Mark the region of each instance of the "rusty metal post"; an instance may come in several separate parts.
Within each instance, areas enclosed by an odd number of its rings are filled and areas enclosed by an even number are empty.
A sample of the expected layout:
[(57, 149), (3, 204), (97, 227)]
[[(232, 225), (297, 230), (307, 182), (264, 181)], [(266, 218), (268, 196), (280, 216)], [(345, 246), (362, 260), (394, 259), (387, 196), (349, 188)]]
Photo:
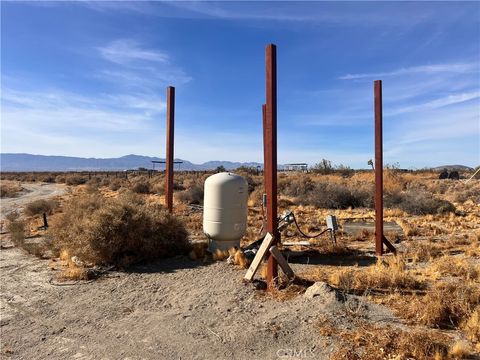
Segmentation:
[(383, 138), (382, 134), (383, 130), (382, 124), (383, 120), (382, 109), (382, 81), (377, 79), (374, 83), (374, 97), (375, 119), (375, 199), (375, 244), (376, 254), (379, 256), (383, 255), (383, 179)]
[[(267, 198), (267, 223), (266, 230), (274, 236), (274, 240), (273, 245), (277, 243), (279, 239), (277, 212), (277, 91), (276, 56), (276, 47), (273, 43), (266, 46), (266, 83), (265, 132), (264, 144), (265, 158), (265, 168), (264, 175)], [(269, 254), (267, 268), (267, 286), (270, 291), (275, 287), (275, 283), (278, 276), (278, 266), (274, 257)]]
[(167, 104), (166, 127), (166, 175), (165, 198), (165, 204), (169, 212), (173, 212), (173, 175), (174, 167), (173, 169), (174, 161), (174, 121), (175, 99), (175, 88), (170, 86), (167, 89)]

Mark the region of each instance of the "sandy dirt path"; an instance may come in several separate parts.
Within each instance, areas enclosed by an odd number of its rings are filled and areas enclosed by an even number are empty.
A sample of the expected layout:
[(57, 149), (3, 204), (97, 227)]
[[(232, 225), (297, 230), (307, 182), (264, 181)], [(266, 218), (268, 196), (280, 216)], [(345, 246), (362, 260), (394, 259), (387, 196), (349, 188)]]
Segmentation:
[[(34, 258), (15, 248), (0, 251), (0, 268), (2, 275), (0, 305), (1, 317), (0, 324), (3, 353), (14, 359), (278, 359), (299, 358), (286, 355), (303, 353), (303, 358), (327, 359), (339, 344), (319, 334), (317, 318), (323, 314), (334, 315), (338, 326), (349, 328), (351, 320), (345, 314), (345, 303), (330, 296), (308, 299), (303, 296), (284, 302), (262, 296), (252, 285), (241, 283), (245, 271), (223, 262), (208, 264), (182, 257), (162, 260), (152, 264), (134, 268), (128, 272), (113, 272), (93, 282), (60, 287), (49, 281), (56, 273), (47, 267), (47, 261)], [(365, 304), (362, 315), (374, 321), (395, 322), (387, 309), (372, 304)], [(348, 301), (359, 299), (352, 296)]]
[(25, 183), (21, 184), (24, 190), (16, 197), (10, 198), (2, 198), (0, 201), (1, 207), (0, 216), (0, 220), (4, 220), (6, 215), (10, 212), (17, 210), (21, 211), (24, 207), (24, 206), (33, 201), (41, 199), (47, 199), (64, 194), (65, 190), (65, 185), (59, 184), (35, 183)]

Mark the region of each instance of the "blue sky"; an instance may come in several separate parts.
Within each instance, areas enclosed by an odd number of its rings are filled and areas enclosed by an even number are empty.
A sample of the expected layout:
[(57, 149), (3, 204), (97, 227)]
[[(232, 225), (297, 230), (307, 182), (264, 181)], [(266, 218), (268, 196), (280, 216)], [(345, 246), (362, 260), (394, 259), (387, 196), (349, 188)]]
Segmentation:
[(354, 167), (367, 167), (367, 160), (373, 157), (373, 79), (383, 79), (384, 135), (384, 162), (410, 168), (448, 164), (479, 165), (480, 158), (480, 2), (96, 2), (1, 2), (1, 151), (89, 157), (116, 157), (132, 153), (163, 157), (165, 150), (165, 90), (168, 85), (176, 86), (175, 156), (198, 163), (210, 160), (263, 161), (261, 105), (265, 100), (265, 47), (269, 42), (277, 45), (278, 81), (278, 163), (301, 162), (316, 163), (323, 158)]

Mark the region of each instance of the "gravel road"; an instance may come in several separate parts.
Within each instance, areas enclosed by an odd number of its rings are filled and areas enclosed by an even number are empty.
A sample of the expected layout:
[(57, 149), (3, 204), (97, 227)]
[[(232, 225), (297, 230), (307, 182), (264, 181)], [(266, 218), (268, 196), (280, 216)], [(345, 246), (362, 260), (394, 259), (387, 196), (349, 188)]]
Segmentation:
[(22, 210), (25, 205), (35, 200), (53, 198), (53, 197), (62, 195), (65, 191), (65, 185), (59, 184), (35, 183), (24, 183), (20, 185), (25, 189), (16, 197), (10, 198), (2, 198), (0, 201), (1, 207), (0, 216), (0, 220), (4, 220), (6, 215), (10, 212), (16, 210)]

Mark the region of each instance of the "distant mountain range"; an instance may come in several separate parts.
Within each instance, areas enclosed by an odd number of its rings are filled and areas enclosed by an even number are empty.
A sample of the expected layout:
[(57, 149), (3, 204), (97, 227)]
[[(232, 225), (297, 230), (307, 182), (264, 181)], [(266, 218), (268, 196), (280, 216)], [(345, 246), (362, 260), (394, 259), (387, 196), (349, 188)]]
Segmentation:
[[(42, 171), (92, 171), (96, 170), (119, 171), (142, 168), (152, 169), (152, 161), (164, 161), (164, 158), (152, 157), (136, 155), (128, 155), (117, 158), (88, 158), (61, 156), (53, 156), (37, 155), (17, 153), (2, 153), (0, 156), (0, 168), (3, 172)], [(188, 170), (211, 170), (216, 168), (222, 166), (227, 170), (235, 169), (241, 166), (254, 167), (260, 166), (263, 167), (263, 164), (252, 162), (211, 161), (200, 164), (195, 164), (186, 160), (178, 159), (174, 161), (182, 161), (182, 164), (175, 164), (175, 169)], [(165, 164), (155, 164), (155, 168), (160, 170), (165, 168)]]
[[(20, 153), (2, 153), (0, 156), (0, 170), (4, 172), (43, 171), (119, 171), (142, 168), (152, 169), (152, 161), (164, 161), (164, 158), (152, 157), (136, 155), (128, 155), (117, 158), (87, 158), (63, 156), (54, 156), (36, 155)], [(200, 164), (195, 164), (189, 161), (181, 159), (175, 159), (175, 161), (181, 161), (181, 164), (175, 164), (175, 169), (186, 170), (213, 170), (222, 165), (227, 170), (231, 170), (243, 166), (256, 168), (258, 166), (263, 167), (263, 163), (250, 162), (210, 161)], [(462, 165), (446, 165), (433, 168), (431, 170), (441, 171), (445, 168), (449, 171), (455, 170), (462, 171), (474, 170), (472, 168)], [(165, 169), (165, 164), (155, 164), (155, 169), (161, 170)], [(279, 170), (283, 169), (284, 165), (278, 165)]]

